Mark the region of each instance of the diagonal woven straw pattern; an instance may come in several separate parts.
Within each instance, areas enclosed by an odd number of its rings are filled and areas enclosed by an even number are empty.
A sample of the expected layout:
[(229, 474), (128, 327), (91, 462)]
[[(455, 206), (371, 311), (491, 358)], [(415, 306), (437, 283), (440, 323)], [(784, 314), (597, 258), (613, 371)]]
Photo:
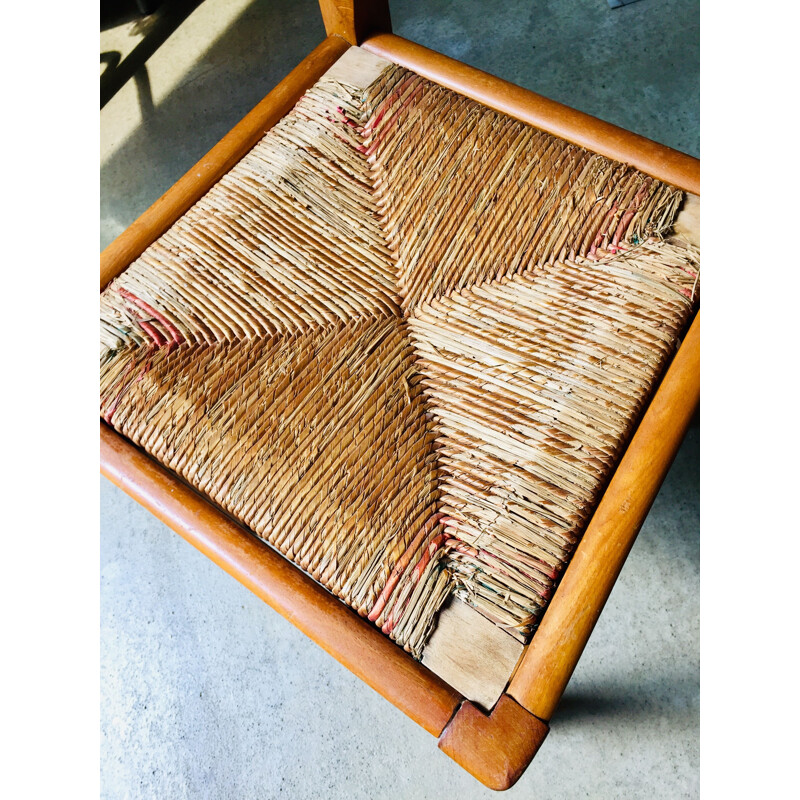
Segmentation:
[(664, 369), (687, 317), (695, 271), (693, 259), (665, 245), (647, 245), (606, 263), (570, 259), (455, 292), (418, 307), (410, 319), (426, 399), (435, 422), (441, 497), (439, 511), (447, 515), (445, 532), (452, 547), (449, 563), (459, 595), (524, 641), (547, 603), (551, 591), (592, 511), (652, 388), (653, 378)]
[(481, 106), (399, 67), (353, 47), (219, 183), (105, 290), (101, 297), (101, 412), (105, 420), (275, 547), (419, 658), (443, 601), (453, 592), (521, 640), (529, 638), (655, 383), (672, 354), (698, 297), (699, 253), (661, 240), (681, 203), (682, 193), (654, 179)]

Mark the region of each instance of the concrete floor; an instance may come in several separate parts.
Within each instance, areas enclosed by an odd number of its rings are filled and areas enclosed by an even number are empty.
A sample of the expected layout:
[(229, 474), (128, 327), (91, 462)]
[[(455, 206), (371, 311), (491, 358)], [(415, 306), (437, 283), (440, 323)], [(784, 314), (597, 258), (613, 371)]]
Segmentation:
[[(101, 490), (101, 774), (103, 798), (404, 798), (487, 797), (492, 795), (435, 748), (435, 740), (344, 669), (290, 625), (105, 480)], [(508, 796), (539, 798), (695, 797), (699, 788), (699, 427), (694, 424), (659, 495), (555, 717), (550, 734), (536, 760)], [(420, 3), (392, 0), (395, 32), (531, 89), (695, 155), (699, 153), (699, 13), (697, 0), (645, 0), (611, 11), (605, 0), (557, 0), (496, 3), (473, 1)], [(106, 245), (221, 137), (324, 36), (315, 1), (307, 0), (205, 0), (146, 64), (146, 74), (126, 84), (101, 112), (101, 244)], [(146, 33), (147, 24), (128, 22), (101, 33), (101, 51), (126, 55)]]

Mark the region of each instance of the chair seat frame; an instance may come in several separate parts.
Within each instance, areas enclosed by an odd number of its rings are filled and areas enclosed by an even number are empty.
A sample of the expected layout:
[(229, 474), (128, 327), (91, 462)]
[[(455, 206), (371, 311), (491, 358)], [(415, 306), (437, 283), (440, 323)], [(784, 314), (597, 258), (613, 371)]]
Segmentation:
[[(538, 627), (502, 697), (487, 715), (303, 572), (139, 448), (100, 421), (101, 472), (264, 601), (439, 740), (439, 748), (492, 789), (508, 789), (525, 770), (547, 734), (551, 718), (699, 404), (699, 312), (644, 413)], [(387, 1), (337, 2), (322, 0), (321, 8), (328, 36), (202, 159), (101, 253), (101, 291), (236, 164), (352, 44), (359, 46), (491, 108), (608, 157), (621, 161), (699, 197), (699, 160), (565, 106), (392, 34)]]

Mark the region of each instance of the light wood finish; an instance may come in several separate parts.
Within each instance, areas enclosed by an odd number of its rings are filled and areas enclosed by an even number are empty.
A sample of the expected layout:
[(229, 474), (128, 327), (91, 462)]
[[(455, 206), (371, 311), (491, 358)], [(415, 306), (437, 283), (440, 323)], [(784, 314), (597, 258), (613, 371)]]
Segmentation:
[(413, 659), (371, 624), (357, 615), (325, 589), (206, 500), (151, 458), (101, 422), (101, 472), (108, 478), (287, 619), (335, 658), (434, 736), (438, 736), (463, 698), (454, 690)]
[(699, 194), (700, 186), (699, 160), (539, 95), (393, 34), (378, 34), (363, 41), (364, 48), (490, 107), (608, 157), (631, 165), (657, 178), (694, 194)]
[(681, 442), (699, 402), (700, 317), (698, 313), (599, 505), (509, 687), (508, 693), (538, 718), (549, 720), (557, 705)]
[(439, 613), (434, 631), (423, 652), (422, 663), (467, 698), (486, 710), (494, 706), (503, 692), (524, 648), (523, 644), (468, 605), (457, 598), (450, 601)]
[(341, 37), (351, 44), (358, 45), (369, 35), (381, 32), (391, 32), (391, 25), (388, 0), (321, 0), (319, 4), (327, 34)]
[(700, 198), (692, 194), (686, 194), (684, 203), (675, 221), (673, 228), (673, 232), (678, 239), (682, 239), (699, 248), (700, 246)]
[(491, 714), (487, 716), (468, 701), (464, 702), (445, 730), (439, 741), (439, 748), (489, 788), (496, 790), (507, 790), (518, 780), (534, 756), (549, 731), (548, 725), (525, 710), (505, 693), (500, 699)]
[(101, 254), (100, 290), (119, 274), (182, 215), (246, 154), (263, 136), (265, 132), (287, 113), (302, 95), (348, 49), (348, 44), (339, 37), (329, 37), (316, 48), (204, 157), (107, 247)]

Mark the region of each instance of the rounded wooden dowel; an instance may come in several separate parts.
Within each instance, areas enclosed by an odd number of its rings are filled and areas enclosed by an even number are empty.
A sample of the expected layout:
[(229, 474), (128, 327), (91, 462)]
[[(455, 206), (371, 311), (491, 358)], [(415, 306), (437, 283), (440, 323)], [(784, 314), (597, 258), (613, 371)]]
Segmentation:
[(493, 108), (581, 146), (613, 159), (629, 164), (661, 180), (694, 194), (700, 194), (700, 160), (522, 88), (391, 33), (383, 33), (368, 38), (362, 45), (367, 50), (414, 71), (420, 75)]
[(108, 246), (101, 252), (100, 287), (101, 291), (202, 196), (263, 137), (264, 133), (283, 117), (297, 101), (348, 48), (348, 43), (338, 36), (330, 36), (317, 47), (216, 145), (164, 194)]
[(509, 686), (508, 693), (530, 712), (540, 719), (549, 720), (555, 710), (644, 520), (661, 485), (699, 403), (700, 317), (698, 313), (683, 343), (668, 370), (602, 499), (527, 650)]

